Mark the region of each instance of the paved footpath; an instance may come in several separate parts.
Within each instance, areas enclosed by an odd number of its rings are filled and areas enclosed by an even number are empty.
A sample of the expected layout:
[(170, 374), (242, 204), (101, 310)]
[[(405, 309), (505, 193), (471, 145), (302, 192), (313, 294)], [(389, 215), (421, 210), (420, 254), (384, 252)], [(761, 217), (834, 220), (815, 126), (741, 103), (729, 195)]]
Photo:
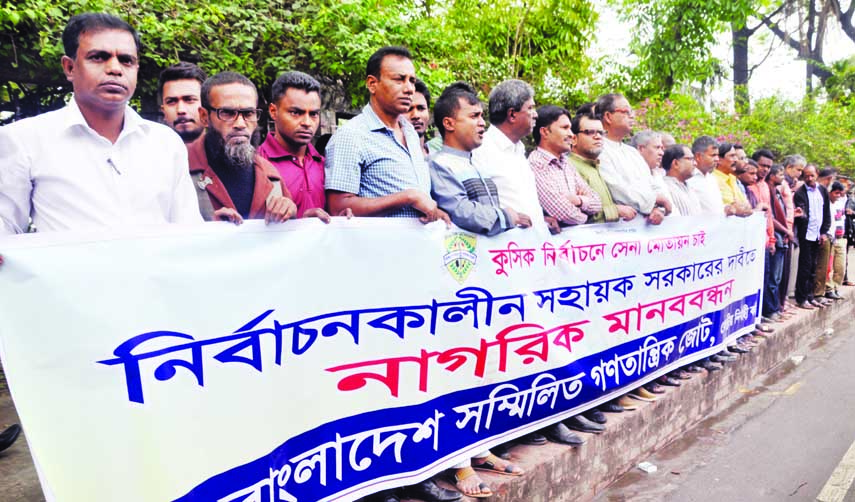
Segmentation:
[(658, 467), (657, 473), (647, 474), (635, 468), (594, 499), (599, 502), (659, 502), (781, 502), (814, 501), (855, 440), (855, 324), (851, 315), (842, 317), (833, 327), (833, 335), (824, 335), (820, 332), (805, 332), (812, 343), (794, 359), (787, 360), (748, 386), (738, 389), (743, 395), (730, 409), (705, 421), (648, 459)]

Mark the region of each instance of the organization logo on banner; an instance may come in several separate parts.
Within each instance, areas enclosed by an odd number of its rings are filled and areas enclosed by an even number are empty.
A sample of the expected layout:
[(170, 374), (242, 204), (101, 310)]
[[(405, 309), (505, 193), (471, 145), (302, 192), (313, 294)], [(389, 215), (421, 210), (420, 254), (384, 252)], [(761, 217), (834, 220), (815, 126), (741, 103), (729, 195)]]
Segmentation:
[(444, 265), (451, 275), (458, 283), (463, 284), (472, 271), (475, 267), (477, 259), (476, 248), (477, 240), (476, 236), (460, 232), (455, 232), (445, 237), (445, 247), (447, 252), (443, 257)]

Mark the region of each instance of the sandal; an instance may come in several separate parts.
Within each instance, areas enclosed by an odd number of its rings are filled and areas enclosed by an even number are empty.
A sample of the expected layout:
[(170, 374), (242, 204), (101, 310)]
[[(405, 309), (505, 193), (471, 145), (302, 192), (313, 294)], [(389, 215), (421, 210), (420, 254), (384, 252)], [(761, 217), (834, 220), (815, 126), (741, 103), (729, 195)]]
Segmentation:
[[(491, 497), (493, 493), (487, 484), (481, 481), (472, 467), (464, 467), (466, 468), (457, 469), (454, 475), (456, 489), (466, 496), (476, 498), (486, 498)], [(473, 477), (477, 478), (473, 481), (477, 482), (478, 493), (474, 493), (468, 492), (462, 487), (461, 482)]]
[(497, 457), (491, 453), (491, 454), (484, 458), (483, 462), (475, 463), (475, 459), (473, 457), (472, 464), (473, 469), (496, 473), (498, 474), (510, 476), (520, 476), (525, 473), (518, 467)]

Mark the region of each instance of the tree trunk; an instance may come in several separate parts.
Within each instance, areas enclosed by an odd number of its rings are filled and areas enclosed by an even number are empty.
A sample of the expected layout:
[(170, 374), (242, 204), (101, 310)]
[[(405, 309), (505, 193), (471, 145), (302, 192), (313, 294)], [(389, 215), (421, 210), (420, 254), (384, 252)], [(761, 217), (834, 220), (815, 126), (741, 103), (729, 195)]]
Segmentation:
[(747, 114), (750, 110), (750, 100), (748, 84), (749, 80), (748, 59), (748, 42), (751, 35), (752, 31), (744, 27), (736, 29), (735, 24), (732, 29), (733, 55), (733, 94), (735, 110), (741, 114)]

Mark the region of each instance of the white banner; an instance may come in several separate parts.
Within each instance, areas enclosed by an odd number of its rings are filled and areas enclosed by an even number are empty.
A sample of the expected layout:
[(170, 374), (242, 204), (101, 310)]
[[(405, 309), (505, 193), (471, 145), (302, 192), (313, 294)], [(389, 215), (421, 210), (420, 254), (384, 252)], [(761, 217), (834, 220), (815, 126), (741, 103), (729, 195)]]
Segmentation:
[(763, 276), (765, 219), (671, 217), (658, 228), (639, 223), (578, 226), (553, 237), (528, 228), (489, 238), (407, 220), (337, 218), (329, 225), (307, 219), (265, 228), (262, 222), (129, 230), (108, 235), (54, 234), (17, 236), (0, 240), (0, 251), (7, 261), (0, 270), (0, 341), (6, 374), (46, 491), (60, 501), (291, 501), (352, 500), (386, 487), (410, 484), (487, 448), (597, 405), (673, 369), (721, 350), (730, 340), (751, 330), (759, 314)]

